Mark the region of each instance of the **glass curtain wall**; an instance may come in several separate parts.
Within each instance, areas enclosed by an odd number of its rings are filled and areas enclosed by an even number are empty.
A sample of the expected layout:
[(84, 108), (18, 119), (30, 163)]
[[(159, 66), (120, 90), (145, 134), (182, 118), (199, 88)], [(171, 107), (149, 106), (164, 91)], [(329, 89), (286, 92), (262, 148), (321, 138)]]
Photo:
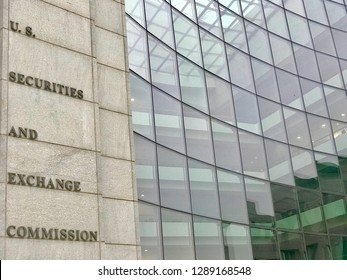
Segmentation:
[(132, 116), (134, 135), (142, 255), (144, 259), (347, 259), (347, 47), (347, 0), (125, 0), (127, 24)]

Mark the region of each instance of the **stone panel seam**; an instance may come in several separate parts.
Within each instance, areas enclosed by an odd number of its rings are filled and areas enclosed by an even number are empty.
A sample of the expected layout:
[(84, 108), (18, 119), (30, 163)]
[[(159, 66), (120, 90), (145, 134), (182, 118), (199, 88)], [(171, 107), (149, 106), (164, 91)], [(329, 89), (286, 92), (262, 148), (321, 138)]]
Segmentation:
[(89, 20), (90, 18), (84, 16), (75, 12), (64, 8), (49, 2), (47, 2), (43, 0), (38, 0), (40, 1), (51, 6), (55, 7), (68, 12), (84, 18)]

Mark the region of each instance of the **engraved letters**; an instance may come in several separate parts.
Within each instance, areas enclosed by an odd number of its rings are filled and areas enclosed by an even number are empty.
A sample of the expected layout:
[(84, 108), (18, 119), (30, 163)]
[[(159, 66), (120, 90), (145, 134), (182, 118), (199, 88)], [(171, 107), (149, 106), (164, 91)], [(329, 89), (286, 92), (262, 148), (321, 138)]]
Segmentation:
[(26, 76), (22, 74), (14, 72), (10, 72), (9, 75), (9, 81), (24, 85), (31, 87), (33, 87), (51, 92), (56, 93), (74, 98), (81, 99), (83, 99), (83, 90), (79, 90), (75, 88), (60, 84), (53, 82), (48, 81), (38, 78), (30, 76)]
[(63, 190), (75, 192), (81, 192), (80, 183), (81, 182), (68, 180), (60, 179), (56, 179), (48, 178), (41, 176), (28, 175), (24, 174), (10, 173), (9, 171), (8, 176), (8, 184), (26, 186), (43, 188), (59, 190)]

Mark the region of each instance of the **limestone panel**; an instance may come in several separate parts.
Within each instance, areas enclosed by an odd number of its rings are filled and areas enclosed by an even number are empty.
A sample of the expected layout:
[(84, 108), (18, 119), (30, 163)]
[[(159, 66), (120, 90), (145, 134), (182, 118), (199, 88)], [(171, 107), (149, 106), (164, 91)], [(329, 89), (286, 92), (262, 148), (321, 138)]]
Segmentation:
[(128, 97), (126, 89), (126, 72), (108, 67), (103, 65), (99, 64), (97, 68), (98, 70), (98, 87), (99, 103), (101, 107), (106, 109), (128, 114)]
[(96, 36), (95, 35), (96, 40), (95, 45), (96, 43), (96, 55), (99, 63), (101, 63), (121, 70), (125, 70), (124, 47), (124, 37), (122, 36), (100, 28), (95, 28)]
[(53, 143), (83, 148), (91, 150), (95, 149), (94, 121), (94, 112), (93, 103), (85, 102), (77, 99), (46, 91), (39, 90), (35, 88), (27, 87), (14, 83), (9, 83), (9, 90), (11, 93), (8, 106), (8, 120), (9, 126), (29, 128), (38, 131), (38, 136), (37, 140)]
[[(74, 1), (68, 0), (42, 0), (42, 1), (53, 4), (54, 5), (83, 16), (88, 18), (90, 17), (90, 13), (89, 0), (72, 0)], [(101, 0), (96, 0), (99, 1)]]
[(0, 81), (0, 133), (2, 134), (6, 134), (7, 132), (7, 106), (8, 96), (7, 91), (8, 93), (7, 86), (7, 81), (1, 80)]
[[(38, 0), (10, 0), (10, 20), (18, 24), (18, 32), (24, 35), (26, 34), (26, 28), (31, 27), (36, 39), (42, 40), (84, 53), (90, 55), (91, 53), (90, 20), (65, 10)], [(15, 29), (17, 24), (13, 24)]]
[(95, 152), (63, 146), (22, 139), (12, 137), (8, 137), (8, 172), (38, 176), (62, 179), (80, 182), (80, 186), (81, 192), (89, 192), (96, 193), (96, 157)]
[(7, 28), (8, 26), (8, 0), (4, 0), (0, 1), (0, 28)]
[(103, 232), (102, 238), (103, 236), (105, 243), (125, 244), (129, 244), (136, 245), (135, 223), (134, 202), (103, 198), (102, 201), (103, 204), (101, 220), (101, 229)]
[(98, 205), (96, 195), (40, 188), (34, 187), (11, 185), (7, 184), (7, 216), (6, 225), (22, 226), (43, 227), (49, 229), (49, 228), (70, 229), (92, 231), (98, 231)]
[(1, 29), (0, 32), (0, 74), (1, 79), (5, 79), (7, 78), (8, 66), (8, 30), (4, 29)]
[(99, 173), (99, 183), (101, 187), (103, 196), (106, 197), (122, 199), (130, 200), (134, 199), (133, 195), (132, 176), (132, 165), (131, 161), (117, 159), (104, 157), (101, 156), (100, 160)]
[(5, 258), (5, 238), (0, 237), (0, 260), (4, 260)]
[(99, 242), (83, 242), (75, 241), (77, 242), (61, 241), (42, 240), (11, 238), (6, 238), (6, 259), (28, 260), (29, 259), (33, 260), (54, 259), (58, 260), (97, 259), (99, 258)]
[(130, 160), (130, 144), (128, 116), (104, 110), (100, 110), (100, 120), (101, 142), (101, 153), (108, 156), (122, 159), (126, 159)]
[(93, 101), (92, 82), (92, 61), (91, 57), (47, 43), (24, 36), (14, 32), (10, 32), (9, 49), (9, 67), (8, 71), (11, 71), (25, 75), (34, 77), (70, 87), (72, 87), (83, 91), (83, 100), (88, 100)]
[[(6, 203), (5, 204), (6, 199), (6, 193), (5, 184), (1, 183), (0, 184), (0, 237), (5, 237), (5, 232), (6, 208), (5, 209)], [(0, 247), (0, 252), (1, 250), (1, 245)]]
[(6, 141), (7, 143), (7, 137), (5, 136), (0, 135), (0, 183), (5, 183), (6, 181), (6, 169), (7, 155), (6, 151), (7, 147)]
[(101, 254), (101, 258), (107, 260), (135, 260), (137, 259), (137, 255), (136, 246), (126, 245), (125, 245), (104, 244), (103, 246), (102, 244)]
[(102, 1), (95, 1), (96, 9), (96, 13), (95, 24), (100, 27), (104, 28), (119, 34), (123, 34), (123, 13), (121, 4), (112, 0), (106, 0)]

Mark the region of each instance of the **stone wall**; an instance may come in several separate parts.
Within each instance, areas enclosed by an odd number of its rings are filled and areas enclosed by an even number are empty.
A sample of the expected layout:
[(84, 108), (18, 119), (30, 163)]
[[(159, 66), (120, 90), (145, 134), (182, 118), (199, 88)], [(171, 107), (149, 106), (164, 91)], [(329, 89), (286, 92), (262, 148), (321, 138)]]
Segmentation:
[[(123, 0), (44, 0), (2, 0), (1, 5), (1, 46), (0, 161), (0, 259), (139, 259), (137, 210), (131, 123), (129, 108), (125, 27)], [(89, 232), (97, 232), (97, 241), (89, 239)]]

